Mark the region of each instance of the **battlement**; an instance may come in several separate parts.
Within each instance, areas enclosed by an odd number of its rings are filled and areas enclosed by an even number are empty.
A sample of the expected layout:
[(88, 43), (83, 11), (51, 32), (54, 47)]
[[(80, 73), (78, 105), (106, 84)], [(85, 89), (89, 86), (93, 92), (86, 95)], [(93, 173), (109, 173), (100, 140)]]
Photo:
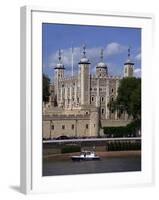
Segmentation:
[(85, 115), (79, 114), (75, 115), (71, 114), (73, 115), (68, 115), (64, 114), (66, 115), (62, 114), (61, 115), (49, 114), (51, 115), (46, 114), (48, 115), (43, 115), (43, 119), (44, 121), (57, 120), (77, 120), (84, 119), (89, 120), (90, 119), (90, 115)]
[(62, 79), (60, 79), (61, 83), (63, 81), (74, 81), (78, 79), (78, 75), (74, 75), (76, 76), (66, 76)]

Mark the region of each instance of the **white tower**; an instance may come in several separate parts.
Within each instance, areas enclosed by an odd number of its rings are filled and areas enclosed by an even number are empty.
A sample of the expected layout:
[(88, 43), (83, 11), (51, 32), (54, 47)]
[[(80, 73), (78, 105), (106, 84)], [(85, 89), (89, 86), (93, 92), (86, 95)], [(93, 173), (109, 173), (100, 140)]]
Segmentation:
[(80, 71), (80, 85), (81, 101), (81, 105), (89, 105), (90, 103), (90, 73), (89, 66), (90, 64), (89, 59), (86, 58), (86, 48), (84, 44), (83, 49), (83, 55), (79, 63)]
[(55, 68), (54, 67), (55, 71), (55, 93), (58, 106), (59, 106), (60, 98), (61, 100), (60, 96), (61, 97), (60, 95), (62, 95), (60, 91), (59, 83), (61, 79), (62, 80), (64, 77), (64, 70), (65, 70), (64, 66), (62, 62), (61, 55), (61, 51), (59, 48), (59, 55), (58, 57), (59, 61)]
[(128, 50), (128, 58), (126, 62), (124, 64), (124, 77), (133, 77), (134, 75), (134, 63), (131, 61), (130, 56), (130, 47)]
[(107, 66), (103, 61), (103, 54), (104, 50), (102, 48), (101, 50), (100, 57), (101, 61), (97, 64), (96, 69), (96, 75), (98, 78), (103, 77), (109, 76), (108, 75), (108, 70)]

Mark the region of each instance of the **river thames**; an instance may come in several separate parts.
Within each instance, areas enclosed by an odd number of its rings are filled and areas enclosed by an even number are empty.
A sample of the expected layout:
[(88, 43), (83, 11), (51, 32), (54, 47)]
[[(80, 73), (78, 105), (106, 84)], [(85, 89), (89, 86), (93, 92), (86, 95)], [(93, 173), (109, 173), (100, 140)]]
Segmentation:
[(50, 160), (44, 160), (43, 163), (43, 176), (65, 175), (85, 174), (96, 173), (103, 173), (122, 172), (141, 171), (141, 155), (130, 155), (132, 156), (120, 157), (112, 157), (102, 158), (101, 160), (95, 161), (85, 161), (75, 162), (70, 159), (63, 161), (48, 159)]

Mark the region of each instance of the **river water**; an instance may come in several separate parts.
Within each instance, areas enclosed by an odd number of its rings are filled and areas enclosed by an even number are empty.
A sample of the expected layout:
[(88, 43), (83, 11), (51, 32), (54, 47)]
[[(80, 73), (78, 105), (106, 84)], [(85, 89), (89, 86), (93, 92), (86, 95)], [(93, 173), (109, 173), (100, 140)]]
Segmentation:
[(63, 175), (83, 174), (98, 173), (103, 173), (120, 172), (137, 171), (141, 171), (141, 156), (132, 156), (128, 157), (114, 157), (102, 158), (101, 160), (93, 161), (85, 161), (75, 162), (70, 159), (70, 160), (65, 161), (61, 161), (45, 160), (43, 163), (43, 176)]

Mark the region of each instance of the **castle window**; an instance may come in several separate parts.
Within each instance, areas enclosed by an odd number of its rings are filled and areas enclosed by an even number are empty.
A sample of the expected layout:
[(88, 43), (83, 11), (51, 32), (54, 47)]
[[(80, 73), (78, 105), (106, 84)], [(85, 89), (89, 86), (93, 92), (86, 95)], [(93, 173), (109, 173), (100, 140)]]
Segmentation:
[(112, 87), (112, 89), (112, 94), (114, 91)]
[(86, 129), (88, 129), (88, 124), (86, 124)]
[(104, 97), (101, 97), (101, 101), (103, 102), (104, 101)]
[(94, 97), (92, 95), (91, 101), (94, 101)]
[(74, 124), (72, 124), (72, 131), (74, 128)]
[(54, 125), (53, 126), (52, 124), (51, 129), (54, 130)]
[(114, 101), (114, 98), (112, 96), (111, 101)]
[(65, 129), (65, 125), (62, 125), (62, 129)]
[(90, 113), (86, 112), (86, 116), (87, 115)]
[(102, 107), (102, 114), (104, 114), (104, 109)]

